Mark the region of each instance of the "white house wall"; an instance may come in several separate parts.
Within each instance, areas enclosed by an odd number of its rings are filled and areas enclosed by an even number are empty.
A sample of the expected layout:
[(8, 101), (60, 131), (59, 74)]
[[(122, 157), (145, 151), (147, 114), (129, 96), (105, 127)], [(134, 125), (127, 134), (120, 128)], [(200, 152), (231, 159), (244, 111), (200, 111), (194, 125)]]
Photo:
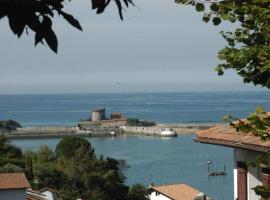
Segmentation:
[(25, 200), (26, 198), (26, 190), (24, 189), (16, 189), (12, 190), (0, 190), (0, 199), (3, 200)]
[(48, 200), (55, 200), (55, 199), (52, 192), (49, 191), (45, 191), (41, 193), (44, 195), (45, 195), (45, 199)]
[(159, 193), (157, 195), (155, 191), (154, 191), (152, 192), (151, 192), (149, 196), (150, 198), (150, 200), (171, 200), (171, 199)]
[[(234, 149), (234, 199), (238, 198), (237, 197), (237, 162), (244, 162), (246, 163), (252, 161), (256, 161), (257, 156), (261, 154), (258, 153), (253, 151), (238, 149)], [(248, 190), (247, 189), (248, 195), (247, 193), (248, 199), (249, 200), (260, 200), (259, 196), (257, 196), (252, 188), (258, 185), (261, 185), (260, 178), (261, 169), (260, 169), (256, 167), (250, 167), (248, 166), (247, 180), (247, 184)]]

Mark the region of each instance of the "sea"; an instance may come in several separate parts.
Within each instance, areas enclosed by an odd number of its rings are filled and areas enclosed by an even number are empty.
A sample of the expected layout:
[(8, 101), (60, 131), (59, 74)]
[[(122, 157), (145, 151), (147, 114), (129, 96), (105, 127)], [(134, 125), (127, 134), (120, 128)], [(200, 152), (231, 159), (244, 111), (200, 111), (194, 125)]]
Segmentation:
[[(195, 92), (163, 93), (95, 94), (54, 94), (32, 95), (0, 95), (0, 120), (13, 119), (19, 122), (24, 126), (73, 126), (81, 119), (89, 119), (91, 110), (96, 107), (105, 107), (108, 117), (111, 112), (123, 112), (125, 116), (164, 123), (183, 124), (212, 124), (222, 122), (225, 115), (231, 115), (235, 117), (244, 118), (259, 105), (264, 106), (266, 110), (270, 110), (270, 93), (266, 91), (252, 91), (248, 92)], [(173, 138), (163, 138), (144, 136), (127, 136), (96, 138), (87, 138), (97, 154), (125, 160), (129, 167), (124, 170), (126, 184), (131, 185), (135, 183), (141, 183), (148, 187), (151, 183), (158, 184), (186, 183), (205, 193), (215, 200), (228, 200), (233, 199), (233, 149), (219, 146), (198, 143), (193, 141), (195, 134), (186, 134)], [(57, 138), (45, 139), (15, 139), (11, 142), (24, 150), (29, 149), (37, 150), (40, 145), (48, 145), (53, 151), (60, 139)], [(225, 169), (228, 175), (214, 177), (208, 176), (208, 160), (212, 161), (209, 169), (221, 171)]]

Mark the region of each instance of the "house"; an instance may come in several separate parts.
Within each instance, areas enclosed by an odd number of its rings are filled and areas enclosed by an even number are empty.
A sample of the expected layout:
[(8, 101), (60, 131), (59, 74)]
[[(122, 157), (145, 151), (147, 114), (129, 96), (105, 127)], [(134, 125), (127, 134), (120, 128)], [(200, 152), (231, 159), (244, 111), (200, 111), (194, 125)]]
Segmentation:
[(0, 173), (0, 199), (3, 200), (25, 200), (26, 198), (26, 189), (31, 187), (24, 173)]
[(57, 199), (57, 195), (56, 191), (50, 188), (44, 188), (39, 191), (39, 192), (43, 194), (44, 196), (45, 194), (45, 199), (48, 200), (56, 200)]
[(57, 200), (57, 195), (55, 190), (48, 188), (44, 188), (38, 191), (33, 190), (30, 188), (31, 189), (27, 189), (27, 196), (26, 200)]
[(186, 184), (168, 184), (170, 185), (165, 184), (167, 185), (154, 186), (152, 185), (149, 190), (149, 196), (150, 200), (212, 200), (204, 194), (198, 190)]
[(264, 156), (270, 152), (270, 141), (263, 141), (258, 137), (253, 136), (255, 135), (241, 133), (236, 131), (233, 127), (224, 125), (218, 125), (209, 129), (200, 131), (196, 133), (197, 136), (194, 140), (202, 143), (219, 145), (233, 148), (234, 160), (234, 200), (259, 200), (260, 198), (255, 192), (252, 188), (253, 188), (259, 185), (270, 185), (270, 170), (269, 166), (259, 167), (248, 165), (248, 163), (256, 161), (259, 156)]

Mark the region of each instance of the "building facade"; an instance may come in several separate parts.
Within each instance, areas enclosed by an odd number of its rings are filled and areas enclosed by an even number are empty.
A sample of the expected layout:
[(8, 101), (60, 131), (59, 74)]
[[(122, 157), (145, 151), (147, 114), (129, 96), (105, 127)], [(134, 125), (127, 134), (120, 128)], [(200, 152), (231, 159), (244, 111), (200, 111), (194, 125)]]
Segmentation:
[(24, 174), (25, 173), (1, 173), (0, 176), (0, 199), (3, 200), (26, 200), (26, 189), (31, 187)]
[(149, 199), (152, 200), (211, 200), (211, 198), (207, 197), (205, 194), (194, 188), (189, 185), (185, 184), (166, 184), (162, 185), (158, 185), (156, 186), (152, 185), (149, 190)]
[(259, 185), (270, 185), (270, 166), (266, 165), (262, 166), (253, 164), (260, 158), (263, 157), (269, 160), (267, 155), (270, 151), (270, 142), (264, 141), (257, 137), (251, 134), (245, 134), (237, 132), (234, 128), (227, 126), (223, 126), (219, 125), (211, 128), (207, 130), (199, 131), (195, 140), (195, 141), (203, 143), (225, 146), (233, 148), (234, 164), (234, 168), (233, 172), (234, 178), (233, 182), (234, 184), (234, 200), (260, 200), (260, 196), (256, 195), (256, 194), (253, 188)]

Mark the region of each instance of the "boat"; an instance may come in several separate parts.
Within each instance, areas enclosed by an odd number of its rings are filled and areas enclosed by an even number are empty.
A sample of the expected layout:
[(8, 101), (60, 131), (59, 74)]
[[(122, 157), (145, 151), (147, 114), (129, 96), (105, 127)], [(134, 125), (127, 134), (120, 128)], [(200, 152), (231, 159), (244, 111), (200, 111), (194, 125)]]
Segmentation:
[(115, 131), (111, 131), (108, 133), (112, 136), (116, 136), (116, 132)]
[(87, 130), (84, 130), (80, 128), (82, 127), (78, 126), (76, 128), (76, 134), (91, 134), (91, 131)]
[(226, 168), (224, 164), (224, 168), (223, 171), (214, 170), (210, 170), (210, 164), (208, 164), (208, 176), (224, 176), (228, 173), (226, 173)]
[(163, 137), (173, 137), (177, 136), (177, 134), (175, 130), (171, 128), (163, 128), (165, 129), (161, 129), (160, 135)]

